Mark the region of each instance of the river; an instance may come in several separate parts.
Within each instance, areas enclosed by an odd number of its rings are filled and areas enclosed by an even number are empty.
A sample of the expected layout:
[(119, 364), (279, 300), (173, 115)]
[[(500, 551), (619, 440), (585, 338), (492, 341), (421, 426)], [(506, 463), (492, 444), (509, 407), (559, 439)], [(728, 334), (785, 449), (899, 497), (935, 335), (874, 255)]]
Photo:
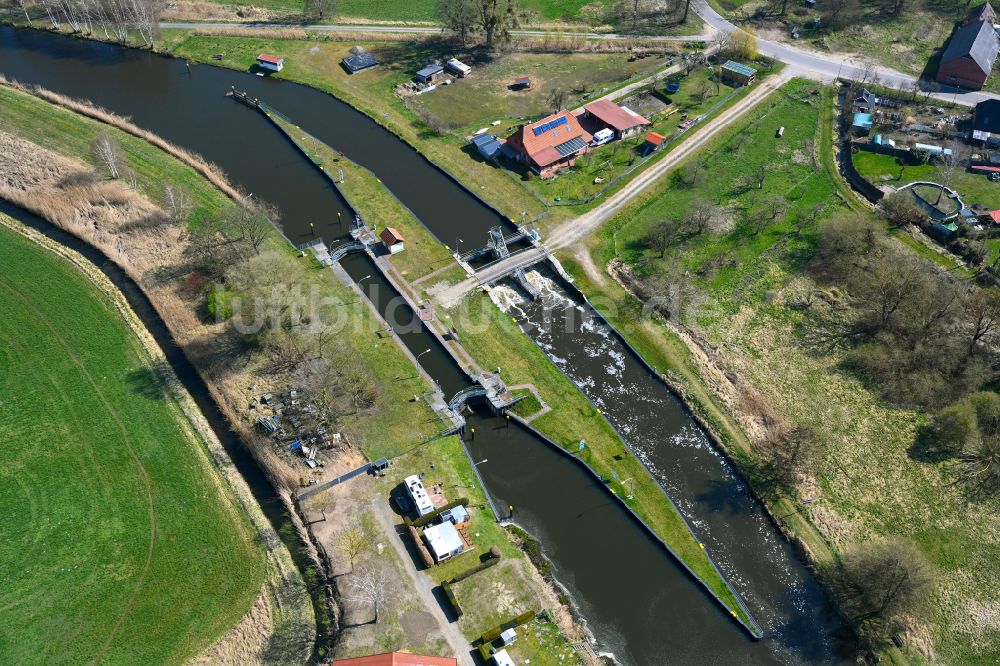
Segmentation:
[[(485, 416), (471, 447), (490, 461), (480, 468), (490, 493), (517, 507), (515, 519), (539, 537), (560, 578), (587, 619), (601, 648), (614, 652), (624, 664), (834, 663), (839, 660), (833, 635), (839, 627), (815, 583), (736, 476), (676, 402), (634, 358), (614, 348), (611, 332), (580, 329), (547, 339), (530, 326), (535, 305), (522, 307), (521, 318), (535, 338), (596, 403), (605, 404), (611, 421), (642, 456), (679, 503), (765, 629), (765, 640), (753, 642), (584, 469), (522, 428), (504, 427)], [(370, 169), (442, 240), (461, 234), (468, 244), (503, 218), (372, 120), (325, 94), (296, 84), (205, 66), (184, 67), (183, 62), (104, 44), (0, 26), (0, 73), (25, 83), (36, 83), (66, 95), (89, 99), (222, 166), (234, 183), (279, 207), (286, 236), (295, 244), (310, 238), (309, 222), (328, 240), (343, 234), (336, 212), (348, 213), (334, 190), (262, 116), (223, 97), (232, 86), (249, 92), (296, 119), (304, 129)], [(421, 365), (447, 389), (462, 384), (461, 372), (431, 335), (403, 311), (404, 344), (421, 357)], [(351, 258), (344, 266), (363, 287), (382, 312), (390, 308), (391, 286), (360, 260)], [(604, 357), (592, 355), (593, 344), (604, 345)], [(557, 287), (546, 298), (567, 298)], [(647, 393), (655, 398), (644, 404), (635, 398)], [(600, 372), (610, 361), (613, 372)]]

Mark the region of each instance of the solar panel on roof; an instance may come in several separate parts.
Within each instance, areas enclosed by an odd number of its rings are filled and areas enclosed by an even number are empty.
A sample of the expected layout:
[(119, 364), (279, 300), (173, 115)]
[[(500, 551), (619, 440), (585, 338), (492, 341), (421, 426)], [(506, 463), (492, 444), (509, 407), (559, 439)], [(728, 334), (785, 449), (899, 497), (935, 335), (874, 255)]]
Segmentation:
[(534, 136), (539, 136), (552, 129), (568, 123), (566, 116), (560, 116), (555, 119), (536, 126), (532, 129)]
[(555, 149), (563, 158), (577, 152), (586, 146), (586, 143), (582, 137), (573, 137), (575, 138), (555, 146)]

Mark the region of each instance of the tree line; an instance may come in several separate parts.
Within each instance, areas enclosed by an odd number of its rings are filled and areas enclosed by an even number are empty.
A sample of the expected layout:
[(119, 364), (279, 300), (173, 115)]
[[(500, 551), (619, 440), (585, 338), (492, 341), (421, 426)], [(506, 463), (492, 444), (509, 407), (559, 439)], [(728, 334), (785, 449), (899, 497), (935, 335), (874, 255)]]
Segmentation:
[(436, 9), (438, 19), (445, 28), (451, 32), (462, 45), (469, 44), (472, 40), (481, 38), (486, 48), (491, 49), (504, 46), (510, 42), (513, 30), (520, 26), (520, 17), (516, 0), (439, 0)]
[(10, 0), (16, 3), (23, 12), (28, 23), (32, 23), (31, 10), (42, 9), (51, 27), (58, 29), (66, 26), (75, 33), (90, 35), (101, 32), (105, 39), (126, 43), (131, 35), (137, 36), (143, 45), (152, 48), (159, 35), (159, 23), (164, 4), (159, 0)]
[[(341, 322), (343, 303), (317, 300), (302, 287), (312, 282), (304, 263), (287, 253), (269, 248), (268, 242), (280, 220), (277, 210), (268, 203), (246, 195), (210, 216), (199, 211), (192, 196), (181, 186), (166, 181), (157, 198), (166, 218), (149, 222), (179, 225), (185, 229), (187, 263), (178, 270), (188, 275), (187, 290), (189, 297), (202, 299), (205, 314), (219, 322), (226, 322), (226, 334), (240, 345), (227, 347), (233, 354), (266, 359), (265, 371), (272, 376), (293, 376), (334, 421), (343, 416), (376, 409), (382, 397), (381, 386), (369, 368), (351, 351), (337, 341), (330, 322)], [(110, 179), (124, 179), (136, 188), (136, 177), (119, 145), (109, 133), (102, 130), (91, 141), (91, 155), (98, 168)]]

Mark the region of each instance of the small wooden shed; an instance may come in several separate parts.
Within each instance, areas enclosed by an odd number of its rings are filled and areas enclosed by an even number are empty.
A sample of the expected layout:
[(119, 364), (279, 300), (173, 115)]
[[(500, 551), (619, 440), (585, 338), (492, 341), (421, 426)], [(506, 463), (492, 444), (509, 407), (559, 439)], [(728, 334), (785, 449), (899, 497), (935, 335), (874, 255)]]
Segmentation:
[(385, 227), (380, 233), (379, 237), (390, 254), (394, 254), (405, 249), (404, 240), (400, 233), (395, 229), (391, 227)]

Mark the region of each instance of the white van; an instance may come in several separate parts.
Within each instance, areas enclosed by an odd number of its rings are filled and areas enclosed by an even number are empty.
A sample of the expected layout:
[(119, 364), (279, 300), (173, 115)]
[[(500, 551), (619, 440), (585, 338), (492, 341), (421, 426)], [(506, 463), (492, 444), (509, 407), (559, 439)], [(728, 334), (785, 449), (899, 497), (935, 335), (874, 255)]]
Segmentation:
[(604, 128), (594, 133), (591, 145), (596, 146), (604, 145), (614, 139), (614, 131), (608, 128)]

